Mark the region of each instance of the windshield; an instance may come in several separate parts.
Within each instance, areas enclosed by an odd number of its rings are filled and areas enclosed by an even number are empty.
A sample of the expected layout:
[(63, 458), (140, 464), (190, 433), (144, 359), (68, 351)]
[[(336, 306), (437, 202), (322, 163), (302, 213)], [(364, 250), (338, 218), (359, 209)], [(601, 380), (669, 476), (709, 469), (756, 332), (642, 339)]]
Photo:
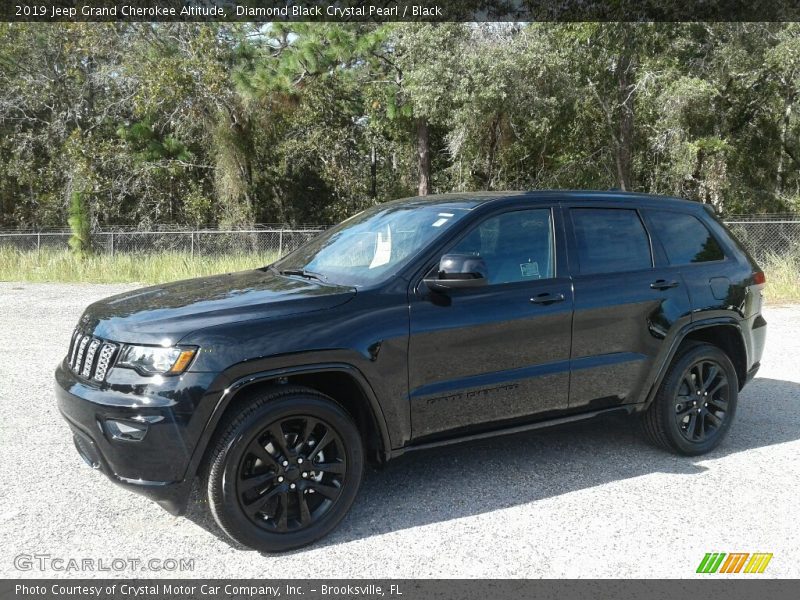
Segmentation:
[(284, 274), (316, 277), (326, 282), (359, 287), (378, 283), (386, 279), (409, 261), (424, 247), (469, 212), (463, 205), (439, 204), (418, 206), (378, 206), (360, 213), (325, 232), (275, 264), (275, 268)]

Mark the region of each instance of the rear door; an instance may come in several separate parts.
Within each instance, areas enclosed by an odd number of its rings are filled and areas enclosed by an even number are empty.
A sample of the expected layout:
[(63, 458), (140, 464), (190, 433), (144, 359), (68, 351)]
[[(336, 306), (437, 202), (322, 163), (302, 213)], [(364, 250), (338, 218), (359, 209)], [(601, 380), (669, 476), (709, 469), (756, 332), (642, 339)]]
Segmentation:
[(752, 270), (726, 257), (721, 245), (703, 222), (692, 214), (664, 209), (649, 209), (644, 211), (648, 226), (660, 241), (669, 263), (680, 268), (685, 280), (696, 318), (710, 318), (727, 315), (730, 307), (743, 306), (746, 294), (746, 282), (742, 280), (749, 278)]
[(712, 218), (699, 211), (699, 215), (671, 210), (654, 208), (645, 210), (645, 217), (649, 226), (659, 240), (670, 263), (681, 270), (693, 307), (693, 320), (719, 318), (743, 320), (740, 325), (742, 330), (751, 334), (742, 336), (746, 347), (748, 359), (747, 370), (760, 359), (763, 349), (766, 322), (761, 315), (761, 293), (753, 287), (753, 274), (758, 268), (747, 255), (738, 248), (735, 240), (729, 238), (729, 233)]
[(571, 358), (570, 408), (598, 409), (640, 401), (643, 389), (656, 370), (657, 358), (674, 331), (674, 324), (690, 321), (690, 305), (686, 286), (678, 269), (667, 265), (659, 246), (654, 247), (640, 212), (635, 208), (610, 204), (592, 204), (568, 203), (565, 207), (575, 304)]
[(572, 298), (571, 283), (566, 273), (564, 241), (551, 206), (537, 204), (535, 208), (511, 209), (488, 216), (464, 233), (454, 244), (432, 259), (430, 267), (436, 266), (442, 253), (472, 254), (483, 257), (488, 268), (489, 282), (485, 287), (450, 291), (446, 295), (429, 291), (420, 281), (410, 303), (409, 383), (413, 437), (417, 439), (432, 436), (445, 431), (490, 428), (500, 423), (566, 409), (568, 398)]

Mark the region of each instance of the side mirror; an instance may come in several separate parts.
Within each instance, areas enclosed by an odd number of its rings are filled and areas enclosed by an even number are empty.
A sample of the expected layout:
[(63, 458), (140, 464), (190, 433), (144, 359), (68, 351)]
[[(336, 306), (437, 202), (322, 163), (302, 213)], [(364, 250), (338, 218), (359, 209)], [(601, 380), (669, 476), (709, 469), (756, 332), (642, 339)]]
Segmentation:
[(423, 282), (432, 290), (440, 292), (456, 289), (479, 287), (488, 285), (488, 271), (484, 258), (472, 255), (449, 254), (442, 256), (436, 277), (426, 277)]

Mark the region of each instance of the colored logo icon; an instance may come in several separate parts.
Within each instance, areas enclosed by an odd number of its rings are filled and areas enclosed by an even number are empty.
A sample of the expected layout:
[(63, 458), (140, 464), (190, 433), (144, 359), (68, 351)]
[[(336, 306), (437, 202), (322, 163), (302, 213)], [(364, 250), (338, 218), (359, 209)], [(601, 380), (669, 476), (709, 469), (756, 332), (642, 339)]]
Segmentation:
[(696, 570), (697, 573), (712, 574), (717, 573), (734, 574), (743, 573), (750, 574), (763, 573), (773, 557), (773, 553), (706, 553)]

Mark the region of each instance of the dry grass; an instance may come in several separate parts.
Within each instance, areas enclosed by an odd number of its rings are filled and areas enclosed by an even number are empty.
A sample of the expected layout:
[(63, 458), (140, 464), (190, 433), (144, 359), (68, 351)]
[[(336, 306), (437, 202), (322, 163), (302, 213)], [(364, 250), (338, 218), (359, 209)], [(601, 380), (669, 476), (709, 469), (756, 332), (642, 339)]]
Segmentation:
[(137, 254), (95, 255), (82, 260), (66, 251), (44, 250), (40, 252), (22, 252), (9, 248), (0, 248), (0, 281), (59, 282), (115, 283), (137, 282), (149, 284), (166, 282), (206, 275), (237, 271), (264, 266), (274, 261), (278, 255), (274, 253), (259, 255), (252, 254), (211, 257), (191, 257), (188, 253), (176, 252), (167, 252), (155, 254)]
[(776, 255), (769, 255), (765, 260), (761, 261), (761, 266), (765, 273), (767, 282), (764, 292), (767, 302), (771, 304), (800, 302), (800, 254), (793, 254), (780, 256)]

